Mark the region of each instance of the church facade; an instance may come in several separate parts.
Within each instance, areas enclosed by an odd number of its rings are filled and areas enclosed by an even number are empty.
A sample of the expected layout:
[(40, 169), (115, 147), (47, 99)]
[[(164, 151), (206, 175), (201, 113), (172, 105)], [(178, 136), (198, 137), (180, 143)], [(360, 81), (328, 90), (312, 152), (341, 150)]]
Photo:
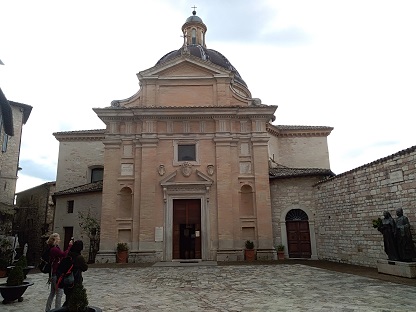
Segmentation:
[[(332, 131), (331, 127), (285, 126), (272, 125), (277, 105), (266, 105), (253, 96), (240, 74), (220, 52), (206, 48), (206, 26), (194, 11), (182, 26), (184, 41), (182, 47), (165, 55), (152, 67), (138, 73), (140, 88), (136, 94), (124, 100), (113, 101), (109, 107), (95, 108), (95, 113), (106, 125), (106, 129), (54, 133), (60, 144), (56, 188), (55, 231), (64, 232), (71, 236), (81, 236), (73, 211), (77, 209), (94, 213), (101, 222), (99, 251), (96, 258), (96, 262), (115, 262), (115, 249), (118, 242), (129, 243), (129, 262), (192, 260), (236, 261), (244, 259), (244, 244), (246, 240), (254, 241), (258, 260), (270, 260), (275, 258), (275, 245), (282, 243), (290, 247), (296, 257), (318, 258), (313, 227), (291, 229), (281, 228), (271, 201), (270, 179), (286, 177), (285, 173), (307, 175), (316, 182), (325, 177), (333, 175), (330, 170), (327, 137)], [(298, 221), (298, 210), (289, 205), (285, 214), (290, 213)], [(93, 177), (103, 173), (101, 184)], [(306, 232), (303, 242), (296, 237)], [(313, 196), (308, 192), (309, 203)], [(67, 209), (70, 202), (73, 209)]]

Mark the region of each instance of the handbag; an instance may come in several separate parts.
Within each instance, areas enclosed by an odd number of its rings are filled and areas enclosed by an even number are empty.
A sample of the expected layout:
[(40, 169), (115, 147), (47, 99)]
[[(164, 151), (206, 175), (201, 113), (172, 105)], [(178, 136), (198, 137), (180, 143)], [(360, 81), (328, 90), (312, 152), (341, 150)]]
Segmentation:
[(43, 259), (42, 258), (38, 266), (39, 270), (43, 273), (51, 273), (51, 264)]
[(64, 276), (63, 281), (64, 287), (72, 287), (74, 284), (74, 275), (72, 271), (70, 273)]

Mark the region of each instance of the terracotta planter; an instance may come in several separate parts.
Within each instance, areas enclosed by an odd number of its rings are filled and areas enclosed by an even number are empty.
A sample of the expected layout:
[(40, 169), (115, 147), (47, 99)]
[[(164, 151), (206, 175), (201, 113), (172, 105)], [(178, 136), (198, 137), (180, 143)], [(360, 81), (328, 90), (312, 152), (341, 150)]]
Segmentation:
[(253, 249), (245, 249), (245, 260), (248, 261), (254, 261), (255, 259), (255, 250)]
[(128, 251), (117, 251), (116, 256), (116, 262), (119, 263), (127, 263), (128, 255)]
[(10, 303), (16, 300), (20, 301), (19, 302), (23, 301), (23, 297), (22, 296), (28, 287), (33, 285), (35, 283), (31, 282), (23, 282), (23, 284), (21, 285), (13, 286), (9, 286), (5, 283), (0, 284), (0, 291), (1, 295), (4, 299), (2, 304)]
[(280, 260), (284, 260), (285, 258), (284, 251), (279, 251), (277, 252), (278, 254), (278, 259)]

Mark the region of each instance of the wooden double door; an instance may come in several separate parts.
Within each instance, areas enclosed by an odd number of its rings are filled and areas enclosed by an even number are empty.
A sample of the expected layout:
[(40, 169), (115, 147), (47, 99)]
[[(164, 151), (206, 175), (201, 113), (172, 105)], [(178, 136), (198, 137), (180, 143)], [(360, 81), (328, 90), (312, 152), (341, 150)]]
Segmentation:
[(311, 247), (309, 226), (309, 222), (305, 220), (296, 220), (294, 221), (286, 221), (287, 234), (288, 244), (288, 250), (289, 258), (311, 258)]
[(172, 247), (173, 259), (201, 259), (201, 199), (173, 199), (173, 226)]

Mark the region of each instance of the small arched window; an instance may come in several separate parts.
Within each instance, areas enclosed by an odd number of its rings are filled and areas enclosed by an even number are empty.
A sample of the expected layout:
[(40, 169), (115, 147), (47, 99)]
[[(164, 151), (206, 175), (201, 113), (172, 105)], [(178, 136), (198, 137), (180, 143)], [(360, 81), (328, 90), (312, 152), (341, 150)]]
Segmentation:
[(194, 29), (192, 29), (191, 40), (192, 40), (192, 44), (196, 44), (196, 30)]

